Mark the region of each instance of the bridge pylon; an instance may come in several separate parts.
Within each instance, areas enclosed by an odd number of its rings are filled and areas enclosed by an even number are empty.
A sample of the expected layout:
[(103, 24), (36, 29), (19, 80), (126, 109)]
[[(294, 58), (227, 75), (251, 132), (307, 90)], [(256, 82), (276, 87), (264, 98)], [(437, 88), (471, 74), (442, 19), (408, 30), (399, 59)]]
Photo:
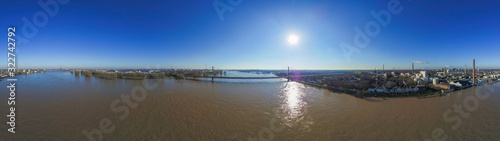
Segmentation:
[(288, 83), (290, 79), (289, 74), (289, 68), (288, 66), (287, 79)]

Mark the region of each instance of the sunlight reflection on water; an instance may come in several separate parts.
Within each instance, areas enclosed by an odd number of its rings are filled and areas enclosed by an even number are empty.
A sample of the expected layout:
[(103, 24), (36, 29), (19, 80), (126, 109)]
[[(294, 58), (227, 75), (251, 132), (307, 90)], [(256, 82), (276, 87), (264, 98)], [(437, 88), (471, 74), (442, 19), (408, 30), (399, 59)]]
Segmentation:
[(296, 82), (290, 82), (286, 84), (283, 90), (283, 94), (280, 98), (282, 102), (282, 107), (284, 124), (290, 127), (294, 126), (303, 127), (306, 129), (313, 123), (311, 118), (310, 117), (306, 115), (307, 111), (306, 108), (308, 103), (304, 99), (307, 97), (305, 92), (304, 91), (304, 85)]

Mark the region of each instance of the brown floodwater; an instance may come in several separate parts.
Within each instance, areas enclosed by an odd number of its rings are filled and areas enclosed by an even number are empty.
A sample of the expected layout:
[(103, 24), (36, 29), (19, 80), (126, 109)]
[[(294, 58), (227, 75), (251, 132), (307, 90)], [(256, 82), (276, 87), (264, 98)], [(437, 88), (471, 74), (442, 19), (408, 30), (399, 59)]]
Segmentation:
[[(432, 139), (433, 135), (440, 138), (446, 136), (448, 140), (500, 140), (500, 83), (484, 85), (431, 98), (375, 98), (361, 99), (349, 95), (335, 93), (294, 82), (236, 83), (214, 83), (201, 81), (165, 79), (151, 80), (107, 80), (74, 76), (67, 72), (49, 72), (18, 76), (16, 102), (16, 134), (6, 132), (10, 125), (6, 125), (9, 105), (7, 105), (8, 93), (6, 80), (0, 82), (2, 87), (0, 110), (4, 124), (1, 124), (0, 140), (89, 140), (83, 132), (98, 131), (91, 138), (106, 140), (266, 140), (416, 140)], [(101, 121), (105, 121), (104, 127), (115, 127), (111, 130), (100, 130)], [(462, 113), (454, 111), (454, 106), (465, 106)], [(122, 102), (122, 96), (130, 98), (128, 102)], [(453, 112), (444, 115), (449, 109)], [(129, 113), (125, 114), (124, 109), (128, 109)]]

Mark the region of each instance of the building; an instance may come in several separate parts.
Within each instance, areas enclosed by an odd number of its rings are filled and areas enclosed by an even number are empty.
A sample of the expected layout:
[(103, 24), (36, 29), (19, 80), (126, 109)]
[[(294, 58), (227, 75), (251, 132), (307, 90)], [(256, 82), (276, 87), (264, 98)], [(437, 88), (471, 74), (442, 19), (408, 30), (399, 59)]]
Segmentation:
[(425, 77), (426, 79), (427, 75), (426, 71), (420, 71), (420, 73), (424, 79)]
[(471, 83), (468, 81), (449, 81), (450, 86), (451, 85), (455, 85), (454, 86), (462, 89), (465, 88), (470, 87)]
[(435, 86), (437, 86), (437, 87), (448, 90), (449, 89), (455, 88), (454, 87), (454, 86), (446, 84), (439, 84)]
[(434, 85), (438, 85), (439, 83), (439, 79), (437, 78), (432, 78), (432, 82)]
[(455, 85), (457, 87), (462, 87), (463, 86), (460, 82), (456, 81), (449, 81), (448, 83), (451, 85)]

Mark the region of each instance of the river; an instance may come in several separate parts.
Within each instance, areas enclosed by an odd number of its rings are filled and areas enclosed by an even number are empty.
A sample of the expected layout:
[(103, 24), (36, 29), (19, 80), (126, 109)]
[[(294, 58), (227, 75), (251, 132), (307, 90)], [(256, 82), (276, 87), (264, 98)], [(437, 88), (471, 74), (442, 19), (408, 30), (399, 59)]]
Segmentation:
[[(147, 80), (107, 80), (74, 75), (68, 72), (47, 72), (34, 74), (17, 76), (16, 115), (16, 134), (7, 132), (9, 125), (5, 124), (9, 108), (7, 104), (8, 92), (6, 80), (0, 81), (1, 97), (0, 111), (4, 124), (0, 124), (2, 140), (87, 140), (86, 132), (95, 139), (110, 140), (260, 140), (268, 139), (273, 140), (416, 140), (432, 139), (433, 131), (440, 134), (439, 138), (447, 137), (447, 140), (500, 140), (500, 83), (484, 85), (431, 98), (373, 98), (361, 99), (345, 94), (340, 94), (294, 82), (282, 80), (251, 81), (251, 83), (242, 83), (220, 80), (215, 83), (200, 81), (167, 79)], [(455, 105), (464, 106), (464, 102), (468, 105), (462, 114), (452, 112), (444, 118), (444, 114), (453, 109)], [(113, 127), (113, 129), (101, 130), (103, 119), (106, 127)], [(131, 99), (128, 104), (124, 102), (122, 96)], [(125, 108), (130, 112), (125, 114)], [(462, 121), (458, 125), (457, 120)]]

